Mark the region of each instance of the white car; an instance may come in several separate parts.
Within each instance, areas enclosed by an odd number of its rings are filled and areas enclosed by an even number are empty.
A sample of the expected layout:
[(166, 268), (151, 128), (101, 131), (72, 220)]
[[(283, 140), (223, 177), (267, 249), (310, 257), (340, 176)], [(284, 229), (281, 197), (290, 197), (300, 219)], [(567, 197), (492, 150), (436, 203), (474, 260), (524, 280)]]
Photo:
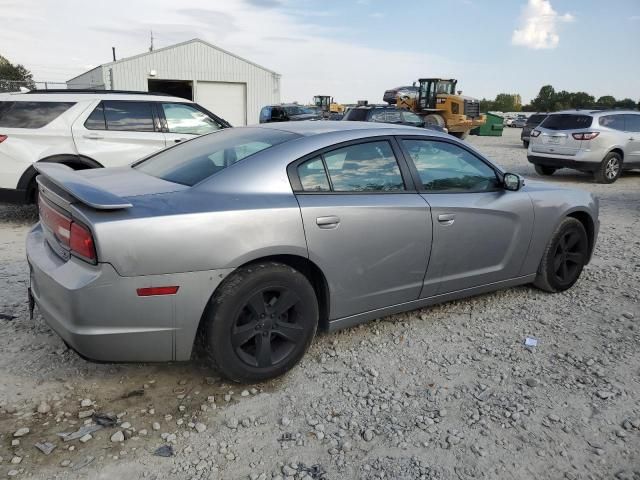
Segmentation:
[(154, 152), (184, 140), (224, 128), (232, 127), (229, 123), (189, 100), (165, 95), (140, 92), (58, 90), (0, 94), (0, 202), (27, 203), (34, 201), (37, 190), (35, 180), (37, 173), (32, 164), (38, 162), (64, 163), (74, 169), (122, 166), (127, 165)]

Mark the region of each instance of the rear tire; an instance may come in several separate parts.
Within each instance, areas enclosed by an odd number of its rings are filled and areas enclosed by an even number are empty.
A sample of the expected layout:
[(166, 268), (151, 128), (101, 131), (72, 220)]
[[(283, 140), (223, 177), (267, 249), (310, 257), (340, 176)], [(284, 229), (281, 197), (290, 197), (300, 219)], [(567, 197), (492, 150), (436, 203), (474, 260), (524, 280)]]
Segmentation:
[(615, 182), (621, 174), (622, 170), (622, 157), (616, 152), (611, 152), (605, 156), (605, 157), (594, 174), (594, 178), (598, 183), (609, 184)]
[(557, 169), (556, 168), (542, 165), (537, 165), (537, 163), (534, 167), (536, 172), (537, 173), (542, 176), (550, 176), (554, 174)]
[(236, 382), (247, 383), (261, 382), (283, 374), (295, 366), (309, 347), (317, 329), (319, 315), (318, 304), (314, 289), (303, 274), (286, 265), (274, 262), (252, 264), (239, 269), (227, 278), (211, 300), (210, 307), (205, 317), (205, 349), (210, 360), (226, 378)]
[(547, 245), (540, 263), (534, 285), (545, 291), (555, 293), (569, 289), (576, 283), (588, 259), (589, 249), (589, 240), (585, 229), (581, 222), (574, 218), (566, 217), (553, 234)]

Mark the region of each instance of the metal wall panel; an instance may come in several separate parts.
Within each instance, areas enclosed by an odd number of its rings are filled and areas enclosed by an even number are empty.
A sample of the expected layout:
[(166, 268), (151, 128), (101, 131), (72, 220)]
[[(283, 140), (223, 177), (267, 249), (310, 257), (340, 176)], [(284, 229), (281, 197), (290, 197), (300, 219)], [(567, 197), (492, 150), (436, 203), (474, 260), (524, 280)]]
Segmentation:
[[(246, 84), (246, 96), (247, 124), (258, 123), (259, 112), (262, 106), (280, 102), (280, 76), (276, 73), (254, 64), (199, 40), (191, 41), (103, 65), (103, 81), (108, 89), (148, 91), (148, 78), (174, 80), (191, 80), (194, 86), (194, 97), (197, 101), (198, 96), (197, 89), (198, 81), (242, 83)], [(155, 75), (151, 76), (151, 71), (155, 71)]]

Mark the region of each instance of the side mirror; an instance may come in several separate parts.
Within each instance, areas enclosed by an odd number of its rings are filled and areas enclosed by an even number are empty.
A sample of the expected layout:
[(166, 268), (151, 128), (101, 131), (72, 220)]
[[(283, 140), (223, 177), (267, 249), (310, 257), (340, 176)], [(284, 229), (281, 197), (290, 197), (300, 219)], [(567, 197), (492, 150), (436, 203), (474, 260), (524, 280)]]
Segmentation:
[(503, 177), (503, 185), (506, 190), (513, 191), (517, 191), (524, 186), (524, 178), (516, 174), (512, 173), (505, 173)]

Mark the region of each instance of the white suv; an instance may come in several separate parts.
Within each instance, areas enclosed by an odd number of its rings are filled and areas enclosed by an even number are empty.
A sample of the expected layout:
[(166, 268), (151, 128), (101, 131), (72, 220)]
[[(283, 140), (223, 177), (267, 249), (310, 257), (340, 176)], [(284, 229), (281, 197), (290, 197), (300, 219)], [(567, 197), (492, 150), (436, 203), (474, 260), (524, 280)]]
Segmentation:
[(0, 94), (0, 202), (25, 203), (34, 201), (36, 191), (35, 184), (36, 171), (31, 164), (38, 162), (52, 162), (65, 164), (75, 169), (120, 166), (129, 164), (158, 150), (193, 137), (232, 126), (225, 121), (193, 102), (182, 98), (137, 92), (58, 90)]

